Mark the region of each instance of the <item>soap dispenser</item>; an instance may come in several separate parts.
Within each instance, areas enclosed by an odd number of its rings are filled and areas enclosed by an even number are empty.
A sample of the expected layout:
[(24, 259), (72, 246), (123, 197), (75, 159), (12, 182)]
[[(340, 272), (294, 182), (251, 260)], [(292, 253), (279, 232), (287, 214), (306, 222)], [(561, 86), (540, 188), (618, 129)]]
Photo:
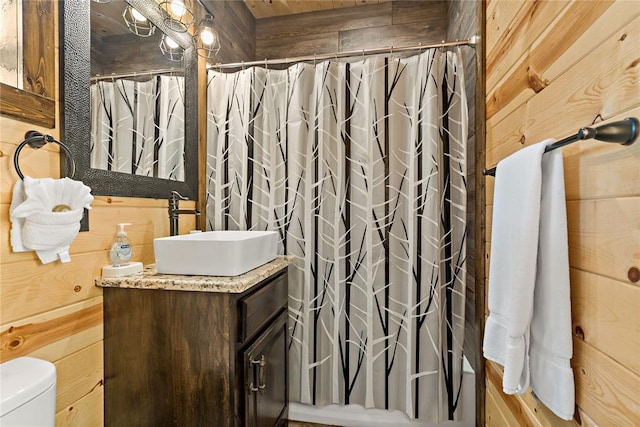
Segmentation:
[(114, 267), (122, 267), (128, 264), (132, 254), (132, 250), (131, 243), (127, 237), (127, 234), (124, 226), (131, 225), (130, 223), (118, 223), (118, 231), (114, 242), (111, 248), (110, 255), (111, 260)]
[(102, 277), (120, 277), (141, 272), (143, 268), (142, 263), (138, 262), (130, 262), (133, 252), (132, 246), (124, 227), (131, 223), (118, 223), (118, 230), (115, 239), (110, 251), (110, 258), (113, 265), (103, 267), (102, 272)]

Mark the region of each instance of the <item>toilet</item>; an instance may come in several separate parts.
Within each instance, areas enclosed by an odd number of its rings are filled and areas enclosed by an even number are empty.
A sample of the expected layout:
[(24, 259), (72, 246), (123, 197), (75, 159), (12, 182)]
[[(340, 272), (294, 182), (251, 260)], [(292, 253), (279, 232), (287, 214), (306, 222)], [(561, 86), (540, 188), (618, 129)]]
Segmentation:
[(55, 366), (51, 362), (29, 357), (20, 357), (0, 364), (0, 427), (26, 426), (33, 427), (45, 427), (54, 426), (55, 420), (56, 376)]

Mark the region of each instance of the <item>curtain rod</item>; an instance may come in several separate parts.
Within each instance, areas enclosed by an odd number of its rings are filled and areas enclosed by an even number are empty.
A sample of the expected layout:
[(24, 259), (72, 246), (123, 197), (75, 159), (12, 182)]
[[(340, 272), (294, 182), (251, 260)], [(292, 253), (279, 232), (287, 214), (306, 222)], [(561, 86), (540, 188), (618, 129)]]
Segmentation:
[[(623, 120), (602, 125), (596, 128), (586, 127), (582, 128), (575, 134), (549, 145), (545, 147), (545, 153), (581, 140), (595, 139), (600, 141), (616, 143), (623, 145), (631, 145), (637, 139), (640, 121), (632, 116)], [(495, 176), (496, 171), (496, 167), (483, 171), (483, 175), (488, 176)]]
[(128, 77), (139, 77), (149, 75), (164, 74), (176, 72), (184, 73), (184, 68), (165, 68), (167, 69), (162, 69), (143, 71), (139, 72), (121, 73), (114, 73), (102, 75), (97, 74), (89, 79), (92, 81), (97, 81)]
[(406, 46), (365, 49), (332, 53), (328, 54), (318, 54), (301, 56), (289, 58), (271, 59), (265, 59), (260, 61), (238, 62), (240, 63), (214, 64), (208, 65), (207, 69), (239, 68), (260, 65), (273, 65), (330, 59), (379, 54), (390, 52), (390, 53), (411, 51), (434, 48), (467, 45), (473, 47), (477, 44), (480, 36), (474, 36), (470, 38), (471, 39), (428, 44), (406, 45)]

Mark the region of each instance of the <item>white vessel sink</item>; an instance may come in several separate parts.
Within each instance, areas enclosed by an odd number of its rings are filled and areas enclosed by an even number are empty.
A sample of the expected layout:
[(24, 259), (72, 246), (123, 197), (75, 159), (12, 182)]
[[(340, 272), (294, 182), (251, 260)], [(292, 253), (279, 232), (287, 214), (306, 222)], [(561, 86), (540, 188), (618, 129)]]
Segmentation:
[(206, 232), (160, 238), (153, 239), (157, 272), (163, 274), (205, 275), (212, 276), (237, 276), (273, 260), (277, 254), (277, 231), (211, 231)]

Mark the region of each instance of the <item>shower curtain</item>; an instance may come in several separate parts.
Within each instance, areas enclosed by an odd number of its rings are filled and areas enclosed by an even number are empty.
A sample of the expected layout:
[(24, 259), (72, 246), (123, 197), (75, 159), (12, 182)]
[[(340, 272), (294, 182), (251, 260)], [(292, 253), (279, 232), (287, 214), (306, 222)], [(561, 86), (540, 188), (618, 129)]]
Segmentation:
[(95, 168), (132, 174), (184, 181), (184, 78), (180, 76), (156, 76), (150, 80), (141, 82), (123, 79), (95, 82), (91, 86), (91, 167)]
[(467, 115), (463, 73), (459, 52), (431, 50), (409, 58), (374, 57), (354, 62), (327, 61), (314, 65), (299, 63), (283, 71), (252, 68), (229, 74), (210, 71), (208, 77), (207, 229), (276, 230), (279, 234), (281, 251), (296, 258), (289, 270), (290, 400), (311, 404), (353, 404), (406, 412), (410, 417), (434, 421), (456, 418), (462, 377), (466, 236), (466, 159)]

